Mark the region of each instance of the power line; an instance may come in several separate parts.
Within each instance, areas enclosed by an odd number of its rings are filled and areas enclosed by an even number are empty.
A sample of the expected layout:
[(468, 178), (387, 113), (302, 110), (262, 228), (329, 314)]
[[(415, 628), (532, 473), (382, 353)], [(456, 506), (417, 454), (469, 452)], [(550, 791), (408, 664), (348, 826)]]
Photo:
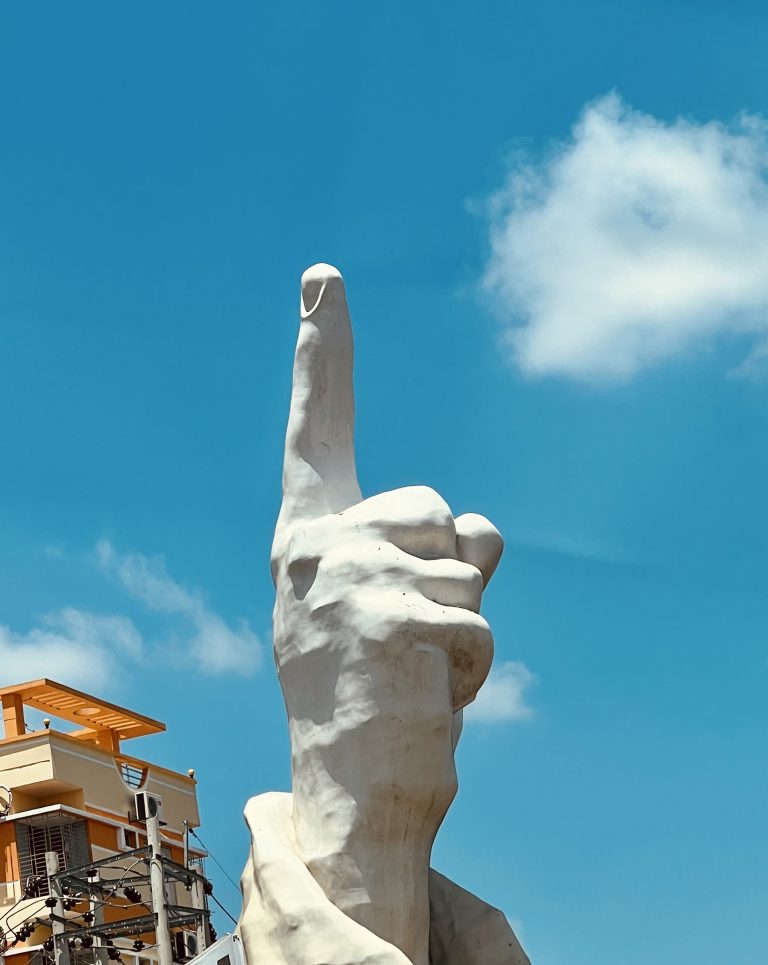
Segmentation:
[(214, 894), (208, 896), (213, 899), (219, 907), (231, 920), (236, 926), (238, 923), (237, 921), (231, 914), (218, 900)]
[[(205, 844), (193, 828), (189, 827), (190, 831), (198, 841), (203, 848), (209, 855), (219, 868), (227, 879), (240, 895), (240, 888), (216, 857)], [(236, 925), (238, 924), (237, 920), (221, 903), (213, 893), (209, 895), (218, 906), (230, 919)]]
[(240, 887), (232, 878), (211, 851), (207, 847), (194, 829), (190, 828), (190, 831), (208, 853), (212, 859), (220, 869), (225, 876), (238, 892), (240, 894)]

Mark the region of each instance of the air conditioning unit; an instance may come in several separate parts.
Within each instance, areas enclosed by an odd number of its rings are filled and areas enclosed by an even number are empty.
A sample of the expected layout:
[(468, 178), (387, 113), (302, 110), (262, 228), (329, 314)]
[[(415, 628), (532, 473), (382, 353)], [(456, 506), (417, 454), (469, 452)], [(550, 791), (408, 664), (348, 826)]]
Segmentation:
[(137, 820), (143, 822), (156, 817), (163, 823), (163, 814), (162, 799), (156, 795), (151, 794), (145, 791), (142, 791), (135, 794), (135, 803)]
[(196, 933), (191, 931), (179, 931), (172, 934), (174, 958), (177, 962), (184, 962), (196, 957), (198, 953), (198, 943)]

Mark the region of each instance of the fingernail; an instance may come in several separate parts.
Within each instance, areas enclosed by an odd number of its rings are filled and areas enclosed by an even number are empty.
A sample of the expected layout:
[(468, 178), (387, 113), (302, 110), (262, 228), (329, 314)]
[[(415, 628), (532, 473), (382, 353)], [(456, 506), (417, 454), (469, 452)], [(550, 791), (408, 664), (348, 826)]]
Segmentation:
[(324, 263), (320, 263), (310, 267), (303, 273), (301, 281), (301, 318), (307, 318), (317, 309), (321, 302), (325, 291), (330, 283), (339, 282), (343, 286), (343, 279), (341, 273), (333, 266)]

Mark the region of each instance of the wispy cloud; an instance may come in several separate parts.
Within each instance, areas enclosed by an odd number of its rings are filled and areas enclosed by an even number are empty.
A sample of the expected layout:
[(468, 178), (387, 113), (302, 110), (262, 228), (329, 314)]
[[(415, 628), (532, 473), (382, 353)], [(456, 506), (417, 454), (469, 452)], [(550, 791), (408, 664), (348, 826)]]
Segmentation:
[(533, 717), (535, 711), (526, 703), (526, 691), (535, 681), (535, 675), (521, 662), (508, 661), (494, 667), (475, 700), (464, 710), (466, 722), (499, 723), (528, 720)]
[(96, 553), (98, 562), (103, 571), (113, 575), (130, 596), (142, 603), (152, 611), (176, 616), (182, 619), (184, 627), (174, 648), (179, 656), (204, 673), (217, 674), (232, 672), (247, 676), (256, 670), (260, 662), (261, 646), (259, 639), (246, 620), (240, 620), (236, 628), (232, 628), (206, 605), (200, 591), (187, 589), (173, 579), (161, 557), (150, 558), (140, 553), (120, 554), (107, 539), (97, 542)]
[[(530, 376), (560, 375), (586, 381), (623, 382), (649, 366), (711, 344), (722, 333), (752, 333), (756, 359), (768, 352), (768, 124), (758, 117), (744, 115), (731, 125), (678, 120), (669, 124), (632, 109), (612, 94), (587, 107), (567, 140), (539, 164), (518, 158), (503, 188), (492, 198), (491, 256), (484, 279), (484, 288), (494, 296), (505, 321), (505, 338), (516, 364)], [(755, 366), (749, 361), (743, 370), (749, 375)]]
[[(170, 575), (162, 558), (149, 558), (139, 553), (120, 554), (107, 539), (96, 544), (96, 559), (100, 572), (115, 579), (128, 596), (153, 613), (164, 614), (171, 618), (167, 634), (158, 638), (139, 629), (133, 619), (123, 614), (101, 614), (71, 607), (43, 615), (32, 630), (22, 633), (0, 624), (0, 686), (45, 676), (90, 689), (112, 689), (122, 676), (151, 658), (154, 663), (171, 662), (203, 674), (235, 673), (246, 676), (257, 670), (261, 655), (261, 643), (245, 619), (232, 627), (206, 604), (201, 591), (184, 587)], [(49, 554), (50, 559), (64, 558), (64, 551)], [(134, 616), (141, 623), (139, 611)]]
[(75, 685), (87, 685), (91, 687), (103, 687), (107, 685), (118, 661), (134, 663), (142, 658), (143, 642), (139, 632), (131, 620), (125, 616), (96, 614), (72, 608), (66, 608), (43, 616), (39, 621), (39, 626), (25, 633), (14, 632), (8, 626), (0, 626), (0, 684), (6, 685), (44, 676), (65, 681)]
[(603, 539), (598, 535), (584, 534), (564, 529), (552, 529), (532, 527), (525, 527), (512, 532), (506, 540), (506, 545), (537, 553), (544, 553), (579, 561), (610, 565), (638, 567), (642, 565), (640, 560), (629, 555), (620, 546)]

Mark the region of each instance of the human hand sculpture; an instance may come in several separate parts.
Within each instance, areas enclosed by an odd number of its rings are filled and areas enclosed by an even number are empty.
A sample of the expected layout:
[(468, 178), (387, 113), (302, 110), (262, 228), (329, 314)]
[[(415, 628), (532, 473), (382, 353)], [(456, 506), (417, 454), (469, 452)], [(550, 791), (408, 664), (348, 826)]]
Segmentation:
[[(265, 902), (279, 908), (279, 917), (322, 925), (325, 947), (321, 958), (303, 958), (301, 965), (327, 965), (331, 959), (326, 936), (337, 932), (342, 943), (362, 943), (359, 955), (332, 961), (429, 965), (430, 916), (430, 855), (434, 837), (457, 790), (454, 751), (461, 727), (462, 708), (474, 699), (490, 668), (493, 646), (491, 631), (479, 612), (482, 591), (501, 557), (502, 539), (491, 523), (474, 513), (455, 519), (445, 501), (432, 490), (418, 485), (363, 499), (357, 481), (354, 453), (353, 342), (343, 281), (336, 268), (317, 264), (302, 277), (301, 318), (285, 453), (282, 505), (272, 551), (272, 572), (277, 591), (274, 618), (275, 659), (288, 714), (292, 754), (293, 799), (268, 794), (250, 804), (247, 814), (254, 840), (251, 864), (244, 877), (245, 903), (242, 930), (246, 946), (257, 949)], [(297, 962), (294, 939), (279, 944), (284, 963)], [(293, 881), (291, 901), (280, 887), (280, 874)]]

